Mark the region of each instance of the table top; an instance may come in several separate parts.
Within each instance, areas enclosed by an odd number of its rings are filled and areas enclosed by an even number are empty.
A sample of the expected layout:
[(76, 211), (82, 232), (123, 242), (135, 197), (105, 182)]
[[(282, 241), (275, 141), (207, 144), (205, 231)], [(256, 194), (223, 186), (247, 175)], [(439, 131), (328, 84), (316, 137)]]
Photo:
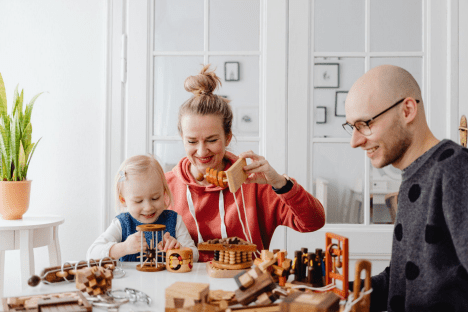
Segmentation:
[[(173, 273), (166, 270), (158, 272), (142, 272), (136, 270), (137, 262), (124, 262), (122, 266), (126, 273), (124, 277), (118, 279), (114, 278), (112, 281), (112, 290), (131, 288), (144, 292), (153, 299), (150, 306), (141, 302), (133, 304), (129, 303), (122, 305), (119, 310), (123, 312), (128, 311), (164, 311), (165, 307), (165, 289), (176, 282), (210, 283), (210, 290), (217, 290), (234, 291), (239, 288), (233, 278), (213, 278), (209, 276), (206, 270), (206, 263), (194, 263), (193, 271), (185, 273)], [(75, 283), (60, 282), (60, 283), (51, 284), (47, 285), (42, 283), (35, 287), (26, 286), (28, 287), (20, 293), (12, 293), (5, 289), (5, 297), (15, 297), (29, 295), (45, 294), (72, 291), (77, 291)], [(93, 307), (93, 311), (107, 311), (106, 309)]]
[(22, 219), (16, 220), (5, 220), (2, 218), (0, 218), (0, 231), (7, 230), (24, 230), (41, 228), (45, 228), (62, 224), (65, 220), (63, 217), (54, 215), (43, 215), (45, 216), (37, 215), (31, 215), (25, 214)]

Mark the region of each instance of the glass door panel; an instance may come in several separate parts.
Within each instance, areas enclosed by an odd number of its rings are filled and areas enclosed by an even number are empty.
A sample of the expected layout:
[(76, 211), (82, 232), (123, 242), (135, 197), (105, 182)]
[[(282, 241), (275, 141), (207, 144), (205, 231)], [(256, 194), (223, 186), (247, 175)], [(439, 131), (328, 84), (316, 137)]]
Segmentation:
[(363, 223), (364, 208), (363, 199), (363, 187), (364, 183), (363, 166), (363, 153), (361, 149), (352, 149), (348, 143), (314, 143), (313, 152), (313, 161), (314, 195), (322, 201), (326, 211), (326, 223), (344, 223), (359, 224)]
[(344, 102), (348, 92), (354, 82), (365, 73), (364, 58), (326, 58), (316, 57), (314, 64), (314, 87), (313, 94), (314, 114), (314, 137), (323, 138), (344, 137), (348, 138), (349, 136), (344, 130), (341, 125), (345, 122)]
[(187, 77), (191, 75), (195, 75), (202, 69), (203, 60), (203, 56), (156, 56), (154, 59), (154, 123), (153, 134), (157, 136), (178, 136), (177, 124), (178, 120), (178, 111), (180, 106), (193, 95), (188, 92), (184, 89), (184, 82)]

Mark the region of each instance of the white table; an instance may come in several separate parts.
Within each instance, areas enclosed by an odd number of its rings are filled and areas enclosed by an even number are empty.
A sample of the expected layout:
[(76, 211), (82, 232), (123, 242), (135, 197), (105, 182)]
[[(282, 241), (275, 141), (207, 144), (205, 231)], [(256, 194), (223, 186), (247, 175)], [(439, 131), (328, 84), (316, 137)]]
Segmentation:
[[(123, 312), (128, 311), (164, 311), (165, 307), (165, 289), (177, 281), (200, 283), (210, 283), (210, 290), (216, 290), (220, 289), (228, 291), (234, 291), (239, 288), (233, 278), (212, 278), (208, 276), (205, 263), (194, 263), (193, 271), (185, 273), (172, 273), (166, 270), (158, 272), (142, 272), (136, 270), (137, 262), (125, 262), (122, 266), (126, 273), (124, 277), (119, 279), (114, 278), (112, 281), (112, 290), (131, 288), (144, 292), (152, 299), (151, 307), (141, 302), (135, 304), (129, 303), (122, 305), (119, 310)], [(11, 294), (11, 297), (30, 295), (44, 294), (73, 291), (77, 291), (75, 283), (71, 283), (63, 282), (47, 285), (41, 282), (37, 287), (28, 287), (18, 294)], [(93, 307), (93, 311), (107, 311), (106, 309)]]
[(3, 296), (5, 260), (5, 251), (10, 250), (20, 250), (21, 280), (21, 289), (28, 287), (27, 281), (31, 276), (35, 274), (34, 257), (34, 253), (33, 248), (45, 246), (48, 246), (50, 266), (54, 266), (61, 265), (61, 257), (58, 233), (58, 226), (64, 222), (64, 218), (57, 216), (36, 216), (24, 215), (22, 219), (18, 220), (4, 220), (0, 217), (0, 297)]

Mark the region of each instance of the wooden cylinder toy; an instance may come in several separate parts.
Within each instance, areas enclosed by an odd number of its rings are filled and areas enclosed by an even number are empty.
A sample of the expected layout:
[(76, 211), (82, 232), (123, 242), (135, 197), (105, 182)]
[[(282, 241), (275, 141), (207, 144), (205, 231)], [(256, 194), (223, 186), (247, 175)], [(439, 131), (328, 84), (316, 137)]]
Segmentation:
[(178, 273), (190, 272), (193, 267), (193, 252), (191, 248), (187, 247), (184, 247), (179, 249), (171, 249), (166, 252), (166, 269), (171, 272)]

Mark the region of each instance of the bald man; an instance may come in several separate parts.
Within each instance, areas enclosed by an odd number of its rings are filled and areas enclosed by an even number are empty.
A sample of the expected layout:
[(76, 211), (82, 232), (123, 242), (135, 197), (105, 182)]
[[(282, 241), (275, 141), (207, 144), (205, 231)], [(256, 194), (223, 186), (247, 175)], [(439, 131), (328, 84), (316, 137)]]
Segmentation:
[(427, 124), (420, 88), (410, 73), (399, 67), (388, 65), (383, 65), (370, 70), (355, 82), (348, 94), (345, 105), (346, 115), (346, 122), (343, 126), (352, 136), (350, 143), (353, 148), (363, 148), (374, 167), (381, 168), (391, 164), (402, 171), (402, 179), (398, 199), (398, 211), (394, 230), (392, 252), (390, 266), (377, 276), (372, 277), (371, 311), (468, 311), (468, 150), (449, 140), (440, 141), (434, 137)]

